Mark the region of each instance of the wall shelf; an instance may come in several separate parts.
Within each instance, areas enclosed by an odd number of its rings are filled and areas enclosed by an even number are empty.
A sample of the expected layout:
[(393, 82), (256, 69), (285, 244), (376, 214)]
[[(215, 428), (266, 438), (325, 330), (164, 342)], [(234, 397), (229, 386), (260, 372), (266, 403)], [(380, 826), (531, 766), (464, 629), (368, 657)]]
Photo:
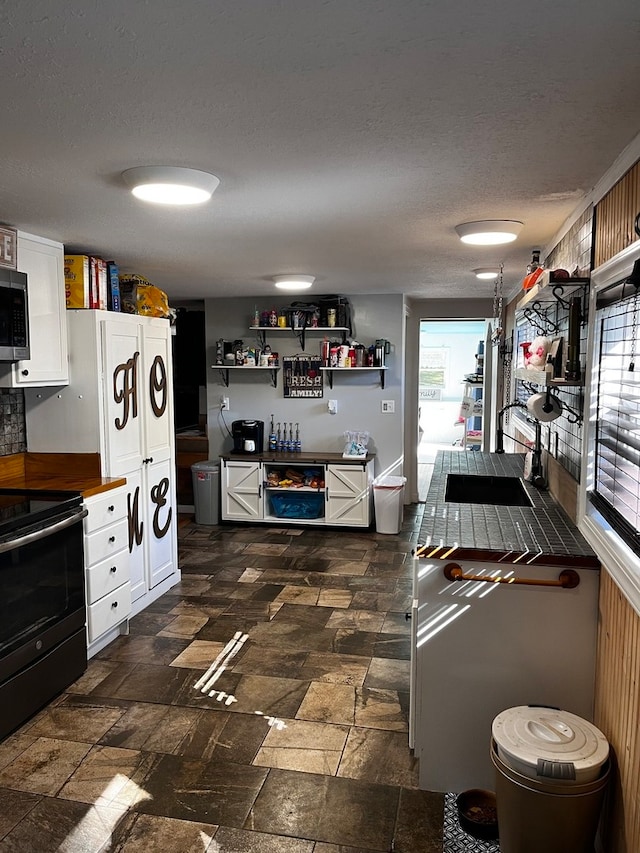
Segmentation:
[(561, 377), (555, 377), (549, 372), (542, 370), (532, 370), (525, 368), (517, 368), (514, 373), (516, 379), (533, 384), (544, 385), (548, 385), (556, 387), (580, 387), (584, 386), (584, 379), (574, 380), (567, 380)]
[(329, 388), (333, 388), (333, 373), (350, 374), (366, 371), (378, 371), (380, 375), (380, 385), (383, 390), (385, 386), (385, 380), (384, 373), (388, 368), (385, 366), (375, 366), (371, 367), (349, 367), (343, 368), (321, 367), (320, 370), (326, 374), (329, 386)]
[(271, 367), (265, 367), (245, 365), (221, 365), (215, 364), (211, 367), (219, 371), (224, 385), (227, 387), (229, 386), (229, 375), (230, 371), (244, 371), (242, 372), (257, 371), (267, 372), (270, 374), (271, 384), (275, 389), (277, 386), (277, 375), (279, 370), (279, 366)]
[(567, 298), (576, 293), (584, 294), (590, 283), (590, 278), (571, 278), (563, 280), (550, 282), (544, 286), (536, 285), (525, 293), (521, 300), (516, 305), (516, 311), (520, 311), (528, 305), (535, 303), (539, 303), (543, 305), (549, 305), (557, 303), (564, 305)]
[(286, 332), (294, 335), (299, 339), (302, 350), (305, 351), (306, 332), (321, 333), (341, 334), (342, 343), (346, 343), (346, 334), (351, 330), (347, 327), (331, 327), (309, 326), (298, 328), (290, 326), (285, 327), (277, 326), (258, 326), (254, 325), (249, 327), (251, 331), (255, 331), (263, 349), (266, 344), (267, 333), (281, 333)]

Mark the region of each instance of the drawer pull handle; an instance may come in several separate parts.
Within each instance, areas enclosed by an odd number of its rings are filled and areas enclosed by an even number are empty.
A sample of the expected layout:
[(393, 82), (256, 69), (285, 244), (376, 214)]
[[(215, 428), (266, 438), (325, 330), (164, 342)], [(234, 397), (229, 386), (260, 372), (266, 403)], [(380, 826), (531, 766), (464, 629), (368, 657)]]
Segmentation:
[(118, 604), (118, 602), (116, 601), (114, 601), (111, 606), (113, 609), (117, 608)]
[(477, 581), (516, 585), (524, 585), (558, 587), (569, 589), (576, 588), (580, 582), (579, 574), (571, 569), (565, 569), (560, 572), (557, 580), (547, 579), (538, 579), (496, 576), (465, 574), (460, 566), (455, 563), (448, 563), (443, 569), (445, 578), (450, 581)]
[(116, 541), (116, 537), (115, 536), (111, 536), (108, 541), (111, 543), (115, 542)]
[(110, 569), (111, 574), (112, 573), (116, 573), (117, 569), (117, 567), (116, 566), (112, 566)]
[(114, 505), (112, 505), (108, 506), (108, 512), (113, 512), (115, 508)]

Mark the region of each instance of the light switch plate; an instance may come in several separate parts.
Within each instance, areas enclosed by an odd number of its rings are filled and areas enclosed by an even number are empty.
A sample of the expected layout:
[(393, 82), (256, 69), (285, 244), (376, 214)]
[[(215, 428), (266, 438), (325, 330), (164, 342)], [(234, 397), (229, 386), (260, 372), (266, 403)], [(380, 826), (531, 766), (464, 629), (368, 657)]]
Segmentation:
[(395, 413), (395, 402), (392, 400), (382, 400), (381, 403), (381, 413)]

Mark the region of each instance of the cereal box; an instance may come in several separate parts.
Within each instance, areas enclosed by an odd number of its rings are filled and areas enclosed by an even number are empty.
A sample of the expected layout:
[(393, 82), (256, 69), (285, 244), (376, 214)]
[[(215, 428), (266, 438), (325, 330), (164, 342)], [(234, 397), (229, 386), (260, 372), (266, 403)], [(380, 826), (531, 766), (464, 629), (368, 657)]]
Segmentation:
[(90, 270), (89, 257), (85, 255), (66, 255), (64, 261), (66, 307), (69, 309), (90, 307)]

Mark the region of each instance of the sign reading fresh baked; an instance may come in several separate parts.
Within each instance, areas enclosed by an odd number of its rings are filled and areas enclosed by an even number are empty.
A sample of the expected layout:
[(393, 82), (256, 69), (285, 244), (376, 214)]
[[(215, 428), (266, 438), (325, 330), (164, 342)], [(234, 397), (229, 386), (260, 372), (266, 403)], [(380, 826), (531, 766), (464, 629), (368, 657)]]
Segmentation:
[(4, 226), (0, 226), (0, 266), (6, 268), (17, 269), (17, 234), (16, 230)]

